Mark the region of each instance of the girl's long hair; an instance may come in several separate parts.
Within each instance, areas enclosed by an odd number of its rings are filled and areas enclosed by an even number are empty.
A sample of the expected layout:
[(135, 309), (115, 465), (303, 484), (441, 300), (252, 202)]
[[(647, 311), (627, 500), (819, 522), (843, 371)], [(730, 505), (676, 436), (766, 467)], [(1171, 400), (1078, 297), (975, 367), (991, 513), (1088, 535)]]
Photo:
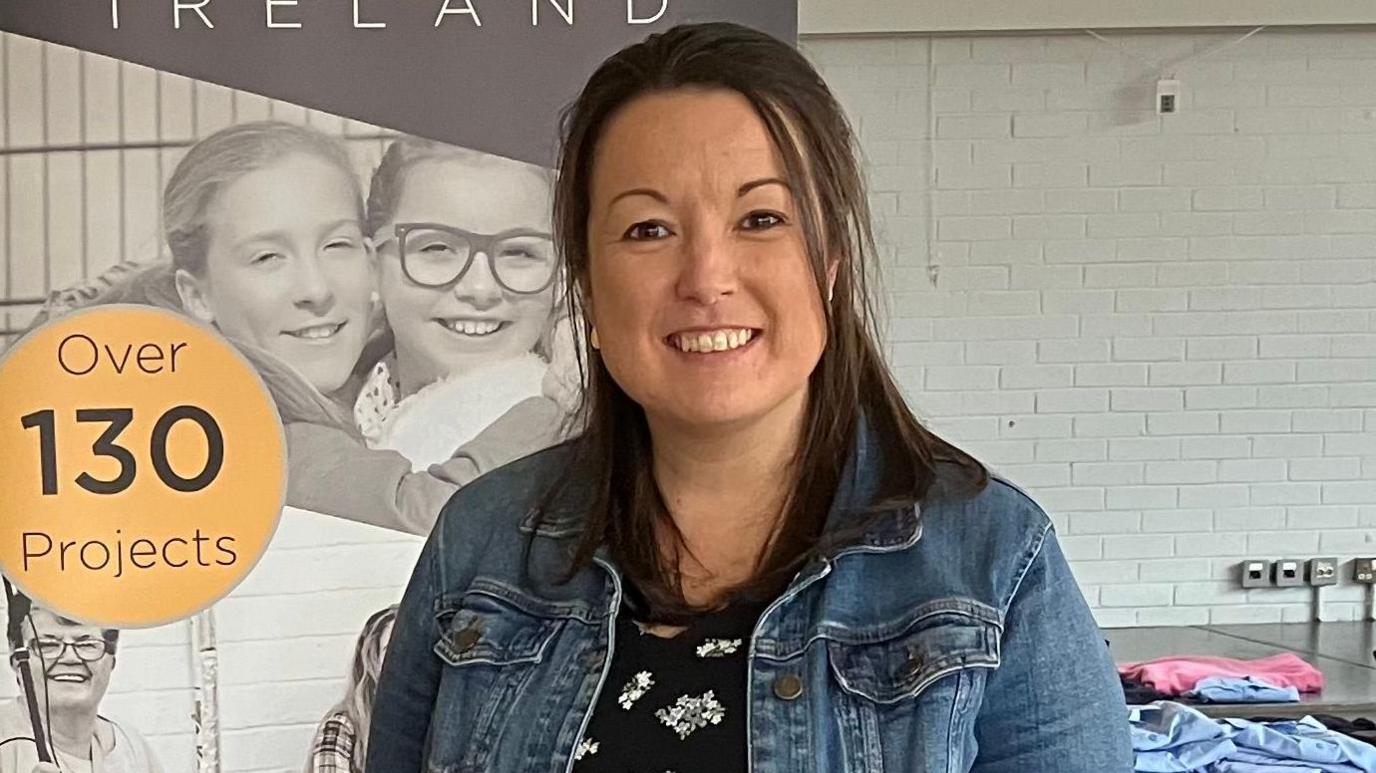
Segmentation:
[(344, 698), (329, 714), (344, 713), (352, 723), (355, 733), (353, 751), (350, 764), (352, 773), (363, 773), (367, 752), (369, 727), (374, 699), (385, 653), (383, 638), (395, 621), (398, 609), (395, 604), (375, 613), (368, 618), (357, 640)]

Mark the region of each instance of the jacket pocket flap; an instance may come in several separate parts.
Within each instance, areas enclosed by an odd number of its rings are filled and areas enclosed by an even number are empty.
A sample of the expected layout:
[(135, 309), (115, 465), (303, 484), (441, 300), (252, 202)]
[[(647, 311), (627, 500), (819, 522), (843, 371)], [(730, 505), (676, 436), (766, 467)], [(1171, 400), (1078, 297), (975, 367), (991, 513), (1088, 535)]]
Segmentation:
[(494, 595), (476, 591), (471, 591), (460, 599), (456, 607), (438, 612), (442, 634), (432, 649), (436, 655), (452, 667), (478, 664), (501, 665), (533, 664), (541, 662), (548, 646), (564, 623), (564, 618), (534, 615)]
[(905, 631), (887, 640), (863, 643), (848, 643), (832, 640), (827, 642), (828, 656), (833, 673), (843, 689), (879, 703), (893, 703), (917, 695), (943, 676), (967, 668), (996, 668), (999, 663), (1000, 628), (995, 624), (964, 614), (950, 612), (922, 617)]

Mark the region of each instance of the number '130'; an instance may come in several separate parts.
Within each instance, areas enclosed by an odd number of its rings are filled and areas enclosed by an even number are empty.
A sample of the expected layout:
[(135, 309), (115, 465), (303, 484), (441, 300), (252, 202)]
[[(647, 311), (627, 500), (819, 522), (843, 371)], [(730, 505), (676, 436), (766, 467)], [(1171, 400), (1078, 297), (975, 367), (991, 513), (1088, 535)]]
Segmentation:
[[(197, 492), (209, 486), (218, 475), (223, 465), (224, 441), (222, 432), (211, 414), (196, 406), (182, 405), (171, 408), (160, 416), (151, 432), (150, 457), (157, 476), (168, 487), (179, 492)], [(92, 445), (92, 454), (116, 459), (121, 471), (114, 479), (103, 480), (83, 471), (75, 480), (77, 485), (89, 492), (104, 495), (118, 494), (129, 488), (135, 480), (137, 467), (134, 455), (117, 442), (120, 434), (133, 422), (133, 410), (127, 408), (77, 409), (74, 417), (78, 423), (105, 423), (107, 427)], [(192, 477), (183, 477), (173, 470), (168, 460), (168, 437), (173, 427), (180, 421), (189, 421), (199, 426), (207, 442), (207, 455), (203, 469)], [(42, 410), (20, 417), (24, 429), (36, 429), (39, 434), (43, 495), (58, 494), (56, 422), (54, 410)]]

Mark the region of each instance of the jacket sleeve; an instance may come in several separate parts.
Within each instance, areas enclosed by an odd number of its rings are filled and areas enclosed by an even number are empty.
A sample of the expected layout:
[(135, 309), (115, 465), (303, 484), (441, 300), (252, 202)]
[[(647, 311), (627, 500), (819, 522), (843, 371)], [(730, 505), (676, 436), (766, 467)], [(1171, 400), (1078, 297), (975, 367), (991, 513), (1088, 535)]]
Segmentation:
[(399, 607), (375, 695), (370, 723), (365, 768), (366, 773), (419, 773), (424, 770), (428, 736), (443, 665), (432, 650), (441, 633), (436, 616), (436, 602), (443, 579), (438, 568), (443, 549), (442, 528), (437, 528), (423, 549)]
[(1047, 523), (1041, 544), (1013, 593), (1005, 619), (1000, 667), (989, 676), (974, 730), (979, 750), (970, 773), (1129, 773), (1134, 769), (1128, 715), (1121, 686), (1105, 643), (1050, 527)]
[(286, 423), (289, 468), (287, 503), (292, 506), (414, 534), (429, 534), (445, 502), (455, 491), (485, 473), (558, 442), (563, 412), (550, 400), (536, 396), (519, 403), (456, 451), (452, 458), (425, 471), (413, 472), (409, 460), (392, 450), (367, 449), (356, 437), (338, 425), (299, 421)]

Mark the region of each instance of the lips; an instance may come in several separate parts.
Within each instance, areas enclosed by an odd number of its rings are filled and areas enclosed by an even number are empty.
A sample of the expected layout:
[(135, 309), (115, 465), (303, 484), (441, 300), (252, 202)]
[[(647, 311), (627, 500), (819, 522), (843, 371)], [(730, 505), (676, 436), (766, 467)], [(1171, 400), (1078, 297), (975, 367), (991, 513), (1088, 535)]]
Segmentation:
[(330, 341), (347, 325), (347, 321), (324, 323), (306, 326), (292, 330), (284, 330), (283, 334), (308, 342)]
[(89, 676), (83, 673), (71, 672), (61, 672), (59, 673), (49, 673), (47, 679), (52, 682), (69, 683), (75, 683), (80, 684), (89, 681)]

